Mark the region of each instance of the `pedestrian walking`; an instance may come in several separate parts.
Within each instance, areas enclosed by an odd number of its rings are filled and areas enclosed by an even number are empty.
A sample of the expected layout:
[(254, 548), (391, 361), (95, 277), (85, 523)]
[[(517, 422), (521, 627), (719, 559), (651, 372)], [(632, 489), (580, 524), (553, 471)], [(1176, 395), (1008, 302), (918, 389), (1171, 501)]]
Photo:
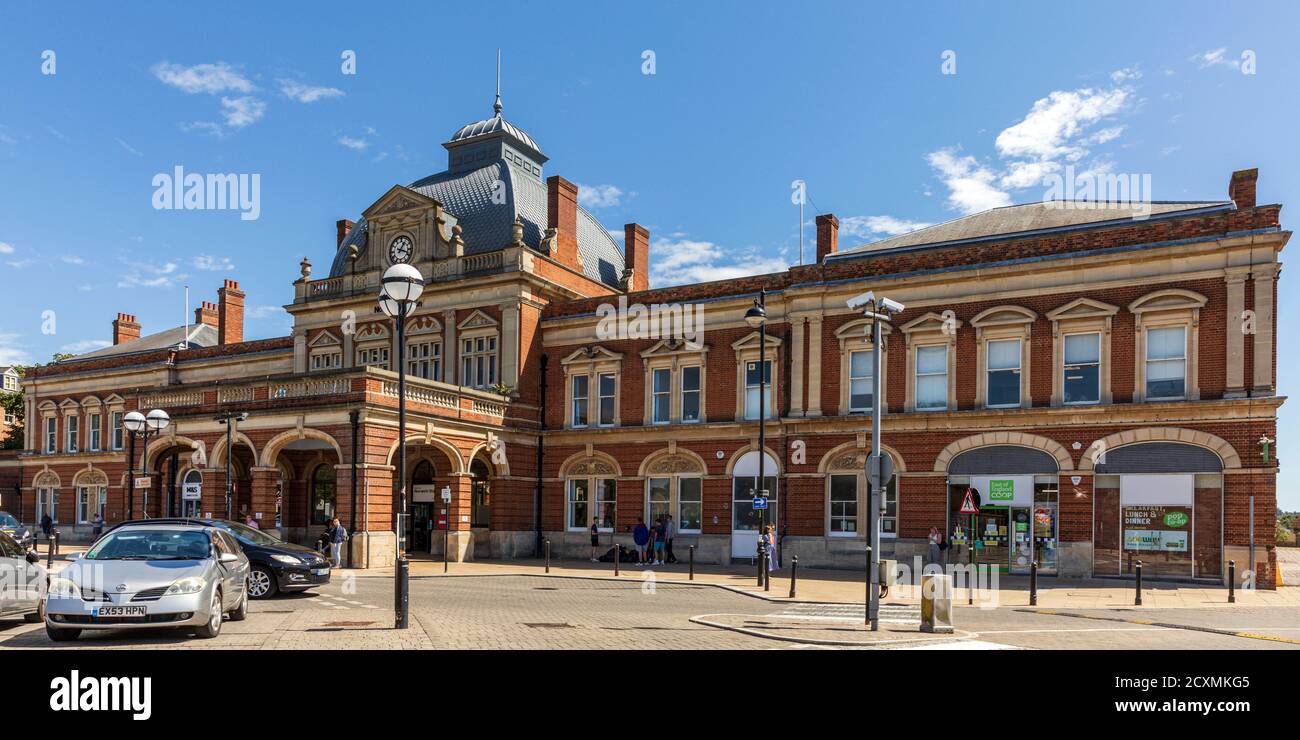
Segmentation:
[(599, 547), (599, 531), (597, 522), (593, 522), (590, 529), (590, 536), (591, 554), (590, 561), (594, 563), (599, 562), (597, 555), (597, 551)]
[(40, 527), (44, 536), (48, 541), (50, 538), (53, 521), (49, 513), (47, 512), (42, 515), (40, 522)]
[(940, 559), (942, 536), (937, 528), (932, 526), (930, 530), (928, 538), (927, 563), (938, 563)]
[(328, 531), (330, 547), (330, 557), (333, 568), (339, 568), (341, 563), (341, 548), (347, 537), (347, 531), (336, 516), (331, 521), (331, 525)]
[(633, 531), (633, 539), (638, 551), (638, 564), (645, 564), (647, 555), (647, 545), (649, 541), (649, 530), (646, 526), (642, 517), (638, 517), (636, 525)]
[(97, 540), (101, 536), (103, 529), (105, 523), (101, 513), (97, 512), (92, 522), (92, 536), (93, 540)]
[(666, 562), (670, 564), (674, 564), (678, 562), (673, 552), (673, 543), (677, 529), (676, 524), (672, 516), (668, 514), (666, 522)]

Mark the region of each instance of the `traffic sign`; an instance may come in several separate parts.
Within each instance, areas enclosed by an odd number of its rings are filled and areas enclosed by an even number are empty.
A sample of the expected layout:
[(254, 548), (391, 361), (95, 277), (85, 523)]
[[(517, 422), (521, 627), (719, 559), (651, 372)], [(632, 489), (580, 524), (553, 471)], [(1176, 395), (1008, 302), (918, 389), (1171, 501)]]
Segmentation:
[(974, 489), (967, 487), (959, 512), (961, 515), (971, 515), (978, 514), (979, 510), (974, 500)]
[(768, 507), (768, 499), (765, 497), (755, 497), (752, 502), (754, 510), (766, 510)]
[(182, 487), (182, 500), (187, 501), (201, 501), (202, 483), (185, 483)]
[(879, 481), (882, 488), (888, 485), (895, 475), (895, 471), (894, 464), (891, 457), (887, 453), (882, 453), (878, 456), (868, 455), (867, 468), (868, 481), (872, 481), (878, 476)]

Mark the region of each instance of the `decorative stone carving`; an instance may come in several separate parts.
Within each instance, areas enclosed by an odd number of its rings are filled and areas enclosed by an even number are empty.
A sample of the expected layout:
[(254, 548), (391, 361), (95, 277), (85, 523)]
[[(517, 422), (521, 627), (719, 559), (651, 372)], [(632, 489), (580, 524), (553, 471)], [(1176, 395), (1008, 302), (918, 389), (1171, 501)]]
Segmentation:
[(604, 461), (596, 459), (586, 460), (570, 466), (567, 475), (571, 477), (576, 477), (596, 475), (613, 475), (617, 473), (612, 466)]
[(33, 487), (42, 488), (58, 487), (60, 483), (58, 476), (53, 471), (45, 470), (37, 475), (33, 483)]
[(829, 470), (838, 471), (860, 472), (865, 469), (867, 454), (865, 451), (857, 451), (842, 454), (833, 459), (829, 466)]
[(108, 486), (108, 480), (107, 475), (102, 471), (98, 469), (89, 469), (81, 472), (78, 476), (76, 481), (77, 485), (92, 486)]
[(650, 474), (697, 473), (704, 472), (695, 460), (683, 455), (666, 455), (652, 462), (646, 471)]

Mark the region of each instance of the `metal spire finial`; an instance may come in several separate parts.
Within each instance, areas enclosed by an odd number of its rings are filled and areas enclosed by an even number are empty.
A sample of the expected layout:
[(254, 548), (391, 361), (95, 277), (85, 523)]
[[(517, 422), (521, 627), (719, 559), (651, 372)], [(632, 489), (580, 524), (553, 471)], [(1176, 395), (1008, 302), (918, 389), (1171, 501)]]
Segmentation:
[(497, 116), (501, 115), (502, 105), (500, 91), (501, 61), (501, 50), (498, 48), (496, 84), (496, 96), (494, 106), (493, 105), (494, 111)]

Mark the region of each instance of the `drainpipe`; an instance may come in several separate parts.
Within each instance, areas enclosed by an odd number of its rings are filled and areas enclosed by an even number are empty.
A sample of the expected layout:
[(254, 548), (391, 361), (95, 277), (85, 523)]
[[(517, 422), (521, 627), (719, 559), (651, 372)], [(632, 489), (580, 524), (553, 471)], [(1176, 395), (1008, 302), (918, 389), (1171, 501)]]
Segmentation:
[[(353, 409), (349, 414), (351, 425), (352, 446), (351, 453), (351, 490), (350, 521), (348, 531), (349, 535), (355, 535), (357, 528), (357, 509), (358, 487), (357, 481), (358, 463), (358, 448), (359, 410)], [(347, 558), (347, 565), (348, 569), (353, 569), (353, 546), (349, 543)], [(353, 265), (355, 271), (355, 259)]]
[[(535, 548), (535, 554), (541, 554), (543, 547), (542, 502), (543, 482), (544, 434), (539, 432), (536, 456), (536, 465), (537, 475), (534, 500)], [(539, 419), (539, 429), (544, 432), (546, 425), (546, 407), (548, 355), (543, 354), (540, 359), (541, 378), (539, 404), (540, 408)]]

